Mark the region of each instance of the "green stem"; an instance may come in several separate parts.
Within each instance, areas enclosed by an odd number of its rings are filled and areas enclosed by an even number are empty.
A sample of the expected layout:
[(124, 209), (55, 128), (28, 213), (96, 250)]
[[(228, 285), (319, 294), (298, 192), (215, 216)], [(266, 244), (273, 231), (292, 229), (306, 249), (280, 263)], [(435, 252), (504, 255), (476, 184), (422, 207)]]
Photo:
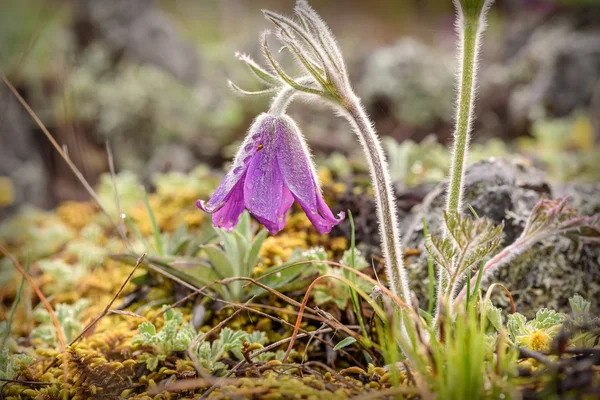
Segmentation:
[[(476, 75), (478, 48), (478, 42), (480, 33), (481, 21), (479, 16), (476, 18), (468, 17), (460, 19), (460, 49), (461, 69), (459, 87), (460, 88), (458, 102), (452, 159), (449, 182), (447, 190), (447, 198), (446, 211), (451, 212), (460, 212), (462, 207), (464, 171), (467, 157), (468, 146), (470, 139), (471, 124), (473, 116), (473, 100), (476, 81)], [(438, 301), (451, 298), (449, 291), (451, 287), (449, 283), (450, 277), (445, 269), (439, 267), (438, 280)], [(439, 315), (439, 303), (437, 313)]]
[(477, 51), (478, 23), (469, 22), (465, 21), (461, 37), (462, 41), (462, 61), (460, 83), (460, 89), (458, 106), (452, 162), (450, 174), (450, 181), (448, 189), (447, 206), (446, 204), (447, 211), (454, 211), (459, 212), (462, 206), (464, 167), (466, 162), (467, 150), (470, 138), (470, 134), (473, 109), (473, 97), (475, 82)]

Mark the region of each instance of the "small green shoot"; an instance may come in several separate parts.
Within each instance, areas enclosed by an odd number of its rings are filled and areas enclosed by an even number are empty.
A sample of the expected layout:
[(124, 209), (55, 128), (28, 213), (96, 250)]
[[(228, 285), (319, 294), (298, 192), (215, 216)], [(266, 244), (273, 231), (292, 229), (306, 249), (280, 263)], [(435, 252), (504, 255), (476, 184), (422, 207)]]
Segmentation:
[[(64, 335), (65, 341), (68, 343), (72, 342), (83, 330), (83, 326), (81, 320), (83, 313), (90, 303), (89, 299), (81, 299), (72, 304), (68, 304), (60, 303), (55, 306), (55, 311), (57, 319)], [(42, 307), (37, 307), (34, 311), (34, 317), (39, 324), (37, 327), (32, 330), (32, 337), (38, 338), (45, 344), (54, 347), (58, 346), (58, 340), (55, 329), (50, 316), (46, 309)]]
[[(232, 356), (238, 360), (244, 359), (243, 352), (245, 348), (261, 348), (268, 341), (265, 333), (261, 331), (256, 331), (249, 333), (239, 330), (233, 330), (226, 327), (221, 330), (218, 338), (211, 343), (207, 341), (202, 341), (194, 351), (195, 361), (204, 369), (208, 371), (212, 374), (222, 374), (227, 370), (227, 366), (222, 360), (228, 356)], [(255, 359), (255, 361), (264, 362), (274, 359), (281, 359), (283, 352), (265, 352)]]
[(166, 357), (175, 352), (186, 350), (192, 341), (195, 335), (195, 331), (191, 325), (182, 321), (183, 317), (181, 312), (169, 308), (164, 313), (164, 324), (161, 330), (157, 331), (156, 326), (150, 322), (144, 322), (138, 326), (139, 334), (133, 337), (132, 342), (135, 345), (139, 345), (152, 348), (152, 353), (144, 353), (139, 360), (146, 363), (146, 367), (153, 372), (158, 366), (159, 362), (164, 361)]
[(16, 354), (10, 355), (7, 348), (0, 348), (0, 379), (5, 380), (11, 380), (17, 377), (18, 374), (22, 367), (26, 366), (33, 363), (35, 359), (27, 355), (23, 354)]

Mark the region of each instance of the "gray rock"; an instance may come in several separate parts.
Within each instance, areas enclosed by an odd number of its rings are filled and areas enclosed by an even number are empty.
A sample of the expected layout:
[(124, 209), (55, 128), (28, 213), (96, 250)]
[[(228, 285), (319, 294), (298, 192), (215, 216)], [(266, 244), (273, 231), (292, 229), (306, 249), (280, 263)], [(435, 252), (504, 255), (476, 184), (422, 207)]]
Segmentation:
[[(520, 256), (508, 265), (498, 270), (488, 283), (500, 282), (508, 288), (514, 297), (518, 311), (531, 316), (540, 308), (549, 307), (563, 311), (568, 311), (568, 298), (577, 293), (591, 300), (600, 296), (600, 246), (591, 244), (574, 251), (567, 239), (555, 237), (537, 245), (530, 251)], [(522, 165), (499, 159), (491, 159), (473, 164), (467, 169), (465, 179), (465, 204), (470, 204), (479, 216), (491, 218), (497, 224), (505, 222), (503, 247), (512, 243), (520, 234), (531, 209), (543, 195), (552, 197), (551, 188), (546, 182), (543, 173), (533, 167)], [(421, 256), (409, 259), (409, 273), (412, 286), (420, 301), (424, 300), (428, 288), (427, 257), (424, 245), (422, 217), (426, 218), (430, 233), (442, 234), (442, 211), (445, 206), (445, 184), (441, 183), (431, 192), (404, 223), (408, 228), (404, 237), (405, 246), (421, 250)], [(599, 188), (590, 187), (570, 187), (576, 190), (574, 198), (582, 199), (574, 205), (587, 204), (581, 211), (592, 212), (599, 208), (600, 198), (587, 198)], [(500, 293), (493, 299), (498, 306), (509, 305), (506, 296)], [(470, 213), (466, 205), (462, 212)]]
[[(514, 57), (507, 61), (505, 73), (514, 88), (508, 100), (508, 116), (513, 126), (526, 126), (531, 122), (542, 118), (563, 117), (575, 111), (587, 110), (596, 122), (600, 117), (596, 102), (600, 92), (600, 31), (597, 27), (593, 29), (582, 29), (578, 16), (568, 14), (551, 19), (537, 27)], [(596, 9), (596, 16), (600, 15)]]

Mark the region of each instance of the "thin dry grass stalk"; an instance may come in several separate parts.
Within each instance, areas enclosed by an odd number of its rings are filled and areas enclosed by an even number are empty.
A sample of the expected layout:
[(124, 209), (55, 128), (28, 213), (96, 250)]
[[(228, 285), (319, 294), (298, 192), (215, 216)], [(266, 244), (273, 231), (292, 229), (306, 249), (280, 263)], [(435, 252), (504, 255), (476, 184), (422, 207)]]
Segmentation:
[(120, 287), (111, 300), (107, 305), (101, 314), (88, 324), (83, 330), (70, 344), (71, 346), (77, 342), (89, 332), (98, 322), (101, 319), (109, 313), (110, 309), (116, 300), (122, 292), (127, 284), (128, 283), (139, 266), (143, 261), (146, 255), (146, 252), (139, 257), (134, 266), (125, 280)]

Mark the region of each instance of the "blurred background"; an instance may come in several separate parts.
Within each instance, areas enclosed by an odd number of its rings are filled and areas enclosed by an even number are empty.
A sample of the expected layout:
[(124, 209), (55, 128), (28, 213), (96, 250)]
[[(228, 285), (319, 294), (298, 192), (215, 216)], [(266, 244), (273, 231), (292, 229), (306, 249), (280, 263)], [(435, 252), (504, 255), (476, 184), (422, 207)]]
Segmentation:
[[(294, 0), (0, 0), (0, 69), (14, 85), (93, 186), (109, 168), (106, 143), (113, 151), (117, 171), (131, 171), (149, 185), (156, 174), (178, 171), (187, 173), (203, 163), (216, 172), (230, 159), (254, 116), (268, 108), (268, 98), (240, 98), (228, 89), (227, 79), (250, 91), (262, 88), (233, 53), (246, 52), (262, 63), (258, 35), (270, 26), (259, 10), (266, 8), (291, 15)], [(471, 161), (492, 156), (520, 157), (542, 168), (553, 182), (599, 182), (600, 173), (598, 134), (600, 127), (600, 2), (593, 0), (498, 0), (492, 10), (484, 42)], [(327, 21), (340, 41), (357, 94), (362, 98), (384, 140), (392, 168), (392, 176), (403, 188), (443, 180), (449, 164), (448, 144), (452, 129), (456, 71), (454, 13), (451, 0), (314, 0), (310, 3)], [(86, 200), (88, 195), (32, 119), (2, 82), (0, 86), (0, 220), (27, 203), (50, 209), (65, 200)], [(298, 103), (290, 108), (315, 152), (318, 162), (340, 173), (348, 162), (363, 163), (359, 148), (346, 123), (320, 107)], [(285, 51), (278, 58), (293, 67)]]

